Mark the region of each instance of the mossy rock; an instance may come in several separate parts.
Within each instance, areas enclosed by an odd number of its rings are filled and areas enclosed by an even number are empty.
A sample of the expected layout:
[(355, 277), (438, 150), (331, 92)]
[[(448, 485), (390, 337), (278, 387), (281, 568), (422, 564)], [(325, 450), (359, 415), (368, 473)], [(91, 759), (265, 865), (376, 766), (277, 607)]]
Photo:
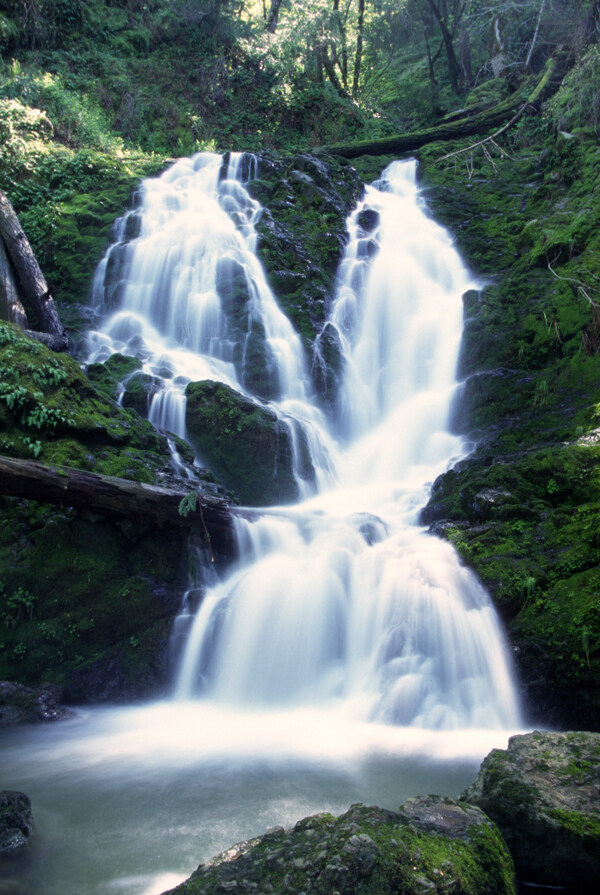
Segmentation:
[(0, 321), (0, 368), (2, 380), (0, 384), (0, 452), (12, 456), (71, 466), (150, 483), (167, 474), (170, 468), (170, 455), (167, 441), (151, 424), (117, 406), (114, 399), (117, 382), (139, 366), (139, 361), (116, 354), (103, 365), (92, 365), (92, 381), (88, 379), (74, 359), (66, 354), (56, 354), (12, 325)]
[(526, 711), (535, 722), (598, 729), (600, 722), (600, 592), (598, 588), (598, 507), (600, 495), (596, 453), (600, 398), (600, 331), (590, 290), (598, 280), (598, 206), (589, 200), (597, 191), (598, 152), (585, 138), (569, 140), (561, 134), (549, 113), (543, 118), (525, 117), (510, 136), (510, 142), (468, 151), (469, 141), (429, 146), (419, 151), (419, 170), (425, 198), (437, 219), (451, 228), (461, 253), (482, 285), (464, 296), (465, 324), (459, 367), (460, 385), (453, 408), (452, 426), (472, 443), (472, 454), (436, 482), (422, 517), (438, 534), (451, 540), (464, 562), (472, 567), (490, 590), (511, 638)]
[(600, 734), (580, 732), (554, 733), (536, 731), (509, 739), (508, 750), (494, 750), (486, 758), (474, 783), (462, 794), (462, 798), (482, 808), (498, 825), (511, 851), (519, 879), (533, 884), (563, 887), (570, 892), (595, 893), (600, 869), (600, 809), (597, 796), (600, 779)]
[(26, 501), (5, 498), (1, 500), (0, 535), (0, 589), (3, 630), (0, 649), (0, 679), (13, 679), (31, 687), (45, 680), (62, 686), (65, 701), (77, 704), (105, 700), (116, 701), (129, 700), (164, 691), (170, 676), (168, 644), (171, 624), (188, 581), (186, 534), (158, 530), (144, 520), (116, 523), (96, 517)]
[[(356, 170), (342, 161), (323, 155), (304, 153), (289, 157), (263, 152), (258, 157), (258, 178), (248, 184), (248, 189), (265, 207), (257, 225), (259, 239), (257, 252), (266, 270), (268, 280), (282, 308), (301, 337), (307, 350), (313, 354), (315, 340), (323, 328), (334, 293), (336, 272), (347, 240), (346, 219), (365, 189)], [(324, 385), (322, 375), (317, 373), (315, 385), (327, 402), (331, 376)]]
[(298, 489), (293, 470), (292, 442), (289, 429), (273, 411), (250, 400), (224, 384), (211, 381), (189, 383), (186, 389), (186, 425), (188, 436), (203, 460), (244, 505), (263, 506), (293, 502), (298, 497)]
[(461, 895), (514, 895), (516, 888), (512, 860), (496, 827), (475, 807), (436, 796), (409, 800), (397, 811), (354, 805), (338, 819), (326, 813), (305, 818), (288, 831), (279, 827), (258, 838), (237, 844), (198, 868), (188, 880), (165, 895), (203, 895), (219, 891), (234, 891), (244, 895), (255, 891), (303, 893), (310, 895), (330, 895), (335, 892), (351, 895), (420, 895), (427, 892), (449, 891)]

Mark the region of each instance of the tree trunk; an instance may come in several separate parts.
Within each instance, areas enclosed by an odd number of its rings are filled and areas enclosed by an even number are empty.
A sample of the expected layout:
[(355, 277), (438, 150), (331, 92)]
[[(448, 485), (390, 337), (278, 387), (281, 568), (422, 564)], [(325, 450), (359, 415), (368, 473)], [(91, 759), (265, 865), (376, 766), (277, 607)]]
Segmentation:
[(267, 24), (267, 31), (270, 33), (275, 33), (278, 23), (280, 8), (283, 0), (271, 0), (270, 9)]
[(3, 241), (6, 252), (16, 276), (20, 297), (29, 318), (37, 323), (37, 329), (44, 333), (55, 336), (64, 350), (69, 345), (66, 332), (60, 321), (57, 310), (44, 277), (12, 206), (5, 194), (0, 189), (0, 237)]
[(460, 52), (461, 76), (461, 84), (464, 90), (472, 83), (473, 78), (472, 74), (470, 37), (467, 29), (461, 29), (459, 34)]
[(446, 53), (449, 77), (453, 92), (458, 95), (460, 92), (460, 86), (459, 82), (460, 74), (460, 67), (454, 50), (453, 41), (453, 37), (441, 12), (434, 0), (426, 0), (435, 18), (442, 37)]
[(27, 326), (27, 320), (25, 312), (18, 295), (18, 291), (10, 263), (4, 247), (2, 239), (0, 237), (0, 318), (16, 324), (23, 328)]
[(499, 103), (477, 114), (456, 120), (443, 121), (437, 126), (414, 132), (380, 139), (349, 144), (335, 144), (325, 147), (329, 153), (347, 158), (355, 158), (365, 155), (400, 155), (410, 153), (427, 144), (433, 142), (459, 139), (477, 134), (484, 134), (491, 129), (507, 122), (520, 106), (531, 106), (549, 96), (559, 85), (565, 69), (560, 63), (562, 58), (558, 55), (549, 59), (543, 74), (532, 93), (527, 96), (516, 93)]
[(546, 0), (542, 0), (537, 19), (535, 30), (525, 63), (525, 69), (529, 71), (531, 60), (535, 47), (539, 33), (542, 18), (545, 6)]
[(0, 495), (12, 496), (98, 512), (112, 519), (131, 519), (163, 526), (183, 528), (196, 528), (206, 537), (214, 551), (224, 556), (232, 556), (232, 512), (225, 501), (198, 493), (186, 516), (179, 511), (181, 501), (189, 497), (189, 492), (150, 485), (66, 467), (51, 467), (36, 461), (0, 457)]
[(363, 31), (365, 4), (364, 0), (358, 0), (358, 12), (357, 35), (357, 39), (352, 90), (352, 95), (356, 96), (359, 85), (362, 61), (363, 41)]

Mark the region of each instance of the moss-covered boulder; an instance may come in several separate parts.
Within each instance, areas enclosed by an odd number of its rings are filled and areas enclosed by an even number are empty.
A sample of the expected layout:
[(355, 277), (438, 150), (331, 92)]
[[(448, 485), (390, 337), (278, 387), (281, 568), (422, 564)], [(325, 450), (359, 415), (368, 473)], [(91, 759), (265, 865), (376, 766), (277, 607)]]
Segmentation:
[(290, 430), (287, 424), (279, 419), (273, 411), (250, 400), (224, 384), (208, 380), (187, 384), (186, 425), (188, 436), (203, 460), (243, 505), (262, 506), (294, 502), (298, 495), (298, 489), (293, 470), (293, 446)]
[(186, 534), (157, 528), (145, 520), (110, 522), (97, 515), (11, 498), (0, 498), (0, 678), (36, 688), (43, 680), (62, 686), (65, 702), (76, 704), (107, 700), (120, 702), (166, 691), (171, 675), (169, 644), (172, 622), (190, 579)]
[(29, 338), (14, 325), (0, 321), (0, 452), (15, 457), (36, 458), (44, 462), (81, 468), (154, 484), (159, 474), (170, 467), (170, 455), (167, 440), (136, 413), (130, 413), (116, 405), (111, 396), (116, 380), (122, 378), (123, 369), (131, 370), (132, 364), (118, 362), (119, 358), (126, 362), (131, 360), (118, 355), (111, 365), (108, 361), (103, 378), (96, 376), (101, 390), (96, 389), (73, 358), (65, 354), (57, 355), (40, 343)]
[(513, 895), (516, 891), (512, 861), (498, 830), (476, 807), (435, 796), (408, 800), (397, 812), (357, 804), (339, 818), (324, 813), (299, 821), (293, 829), (276, 828), (255, 839), (240, 843), (198, 868), (188, 880), (171, 891), (170, 895), (208, 895), (215, 892), (234, 891), (241, 894), (254, 892), (301, 893), (308, 895), (331, 895), (334, 891), (344, 895), (418, 895), (435, 892), (451, 892), (459, 895)]
[(507, 750), (493, 750), (486, 758), (474, 783), (462, 794), (462, 798), (480, 807), (499, 826), (513, 857), (518, 878), (529, 883), (565, 888), (568, 892), (587, 893), (596, 892), (600, 869), (600, 734), (580, 732), (556, 733), (534, 731), (529, 734), (512, 737)]

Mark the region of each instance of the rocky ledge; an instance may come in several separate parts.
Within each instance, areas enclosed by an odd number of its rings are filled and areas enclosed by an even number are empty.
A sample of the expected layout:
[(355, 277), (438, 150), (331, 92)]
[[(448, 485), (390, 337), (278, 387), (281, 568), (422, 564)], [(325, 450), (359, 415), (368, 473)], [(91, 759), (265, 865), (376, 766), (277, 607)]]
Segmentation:
[(580, 732), (557, 733), (535, 731), (529, 734), (512, 737), (507, 750), (493, 750), (484, 760), (476, 780), (462, 795), (463, 799), (480, 807), (498, 825), (511, 852), (519, 879), (533, 884), (563, 887), (574, 893), (596, 892), (600, 873), (600, 734)]
[(458, 895), (513, 895), (516, 891), (512, 860), (496, 827), (478, 808), (438, 796), (429, 796), (408, 800), (398, 812), (355, 804), (339, 818), (323, 813), (300, 821), (290, 830), (276, 828), (257, 838), (239, 844), (200, 866), (188, 880), (171, 891), (168, 895), (208, 895), (214, 893), (304, 893), (308, 895), (367, 895), (401, 893), (408, 895), (442, 892)]

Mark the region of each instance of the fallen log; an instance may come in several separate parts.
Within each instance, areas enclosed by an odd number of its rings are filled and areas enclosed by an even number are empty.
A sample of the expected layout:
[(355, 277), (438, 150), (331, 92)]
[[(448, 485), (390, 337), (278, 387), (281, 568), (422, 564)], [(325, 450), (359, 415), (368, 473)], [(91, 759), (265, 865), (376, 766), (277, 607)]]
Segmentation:
[[(113, 519), (131, 519), (140, 522), (150, 522), (159, 526), (195, 529), (209, 542), (213, 550), (223, 555), (231, 555), (232, 512), (225, 500), (200, 493), (190, 501), (190, 491), (166, 488), (72, 468), (50, 466), (36, 461), (17, 459), (0, 456), (0, 495), (11, 496), (96, 512)], [(180, 503), (185, 500), (184, 511), (180, 513)]]
[(65, 350), (68, 346), (68, 339), (65, 329), (62, 325), (54, 302), (45, 279), (14, 209), (7, 196), (0, 189), (0, 236), (16, 277), (19, 290), (19, 297), (27, 314), (37, 322), (36, 330), (54, 337), (54, 344)]
[(558, 86), (562, 77), (563, 63), (562, 56), (558, 54), (549, 59), (542, 75), (532, 92), (527, 95), (517, 92), (500, 102), (474, 115), (468, 114), (458, 119), (443, 120), (436, 126), (405, 134), (400, 134), (385, 138), (348, 144), (333, 144), (323, 148), (329, 153), (350, 159), (366, 155), (374, 156), (411, 153), (432, 142), (449, 141), (484, 133), (507, 122), (519, 108), (535, 108), (536, 104), (549, 96)]

